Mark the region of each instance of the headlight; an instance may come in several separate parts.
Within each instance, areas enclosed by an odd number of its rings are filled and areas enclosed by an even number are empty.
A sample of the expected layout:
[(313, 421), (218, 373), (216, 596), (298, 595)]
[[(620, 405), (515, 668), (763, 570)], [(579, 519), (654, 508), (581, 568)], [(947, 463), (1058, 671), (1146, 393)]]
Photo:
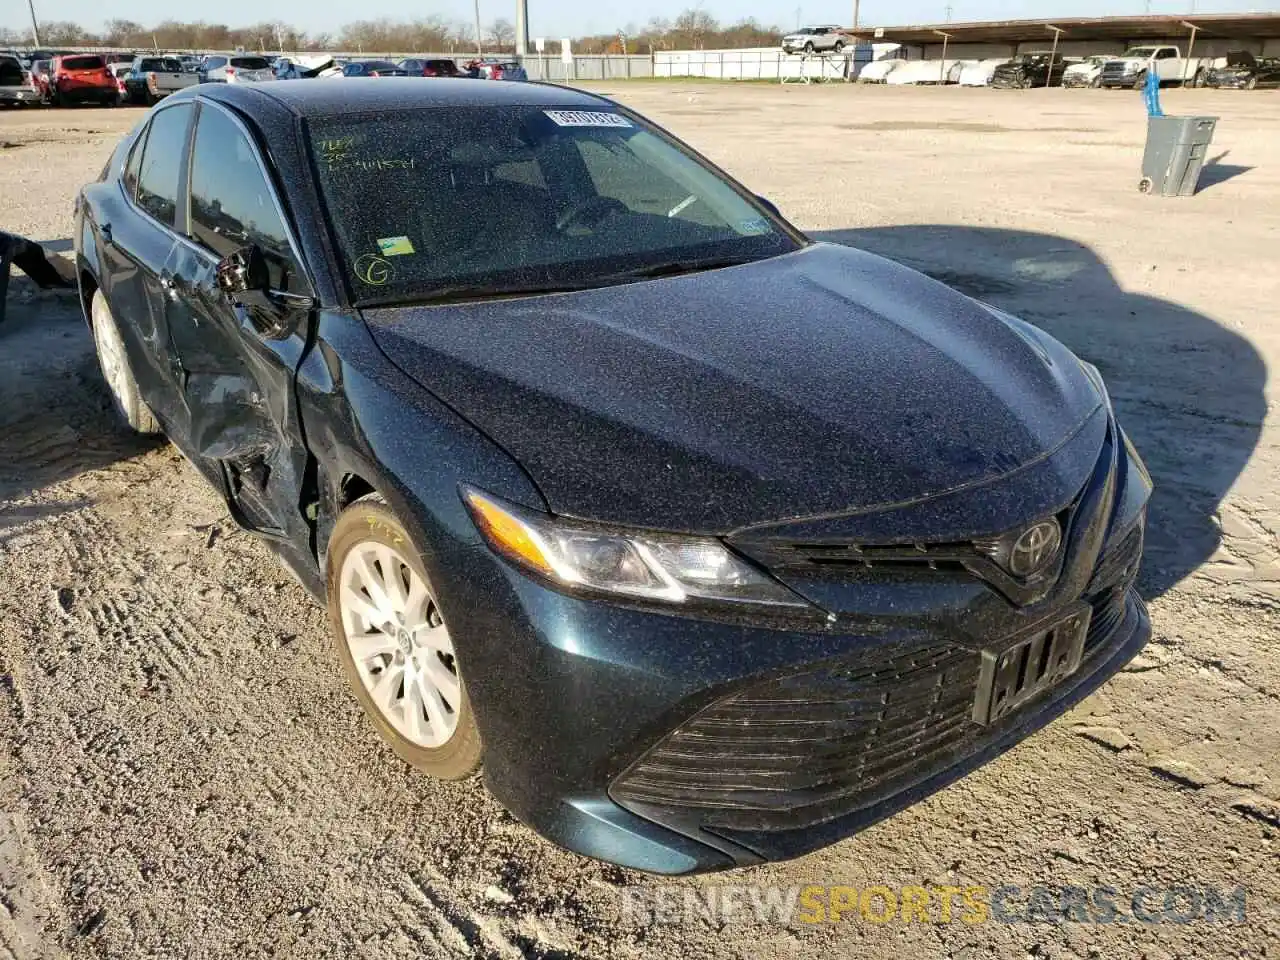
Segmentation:
[(702, 600), (808, 608), (806, 602), (732, 553), (716, 539), (609, 530), (564, 520), (522, 509), (476, 490), (466, 489), (463, 496), (477, 525), (489, 544), (507, 559), (559, 585), (676, 604)]
[(1131, 61), (1126, 61), (1124, 65), (1124, 72), (1129, 73), (1133, 73), (1140, 69), (1141, 64)]

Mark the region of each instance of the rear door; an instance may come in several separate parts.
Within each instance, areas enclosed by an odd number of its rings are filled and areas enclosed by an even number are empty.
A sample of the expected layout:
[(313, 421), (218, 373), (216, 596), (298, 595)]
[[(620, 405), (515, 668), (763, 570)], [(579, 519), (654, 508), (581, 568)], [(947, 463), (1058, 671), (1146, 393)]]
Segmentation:
[(284, 315), (289, 325), (279, 329), (282, 314), (262, 315), (229, 302), (215, 282), (218, 261), (251, 244), (263, 252), (273, 289), (281, 294), (310, 298), (313, 290), (261, 153), (241, 120), (220, 106), (202, 102), (197, 120), (190, 169), (188, 239), (178, 250), (173, 272), (180, 296), (170, 305), (169, 324), (182, 361), (184, 398), (190, 417), (191, 455), (205, 473), (220, 483), (232, 513), (241, 524), (304, 549), (309, 546), (310, 529), (299, 507), (308, 459), (294, 399), (294, 375), (308, 344), (311, 315), (305, 309)]
[(175, 439), (185, 431), (187, 419), (180, 391), (180, 374), (167, 325), (167, 310), (172, 297), (171, 270), (182, 211), (179, 199), (185, 189), (186, 151), (194, 109), (190, 102), (157, 109), (133, 146), (121, 180), (121, 196), (103, 205), (98, 226), (102, 262), (101, 278), (104, 295), (116, 319), (143, 399)]

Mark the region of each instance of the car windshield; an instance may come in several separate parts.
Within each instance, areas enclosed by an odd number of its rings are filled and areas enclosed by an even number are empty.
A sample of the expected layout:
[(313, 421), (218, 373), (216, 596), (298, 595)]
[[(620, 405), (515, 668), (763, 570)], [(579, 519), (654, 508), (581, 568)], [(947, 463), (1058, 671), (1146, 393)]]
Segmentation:
[(307, 125), (310, 148), (345, 271), (357, 302), (389, 303), (601, 286), (647, 270), (676, 273), (724, 263), (764, 258), (796, 249), (796, 241), (735, 189), (667, 139), (623, 114), (606, 109), (556, 110), (516, 105), (499, 107), (445, 107), (314, 120)]
[(237, 57), (231, 59), (230, 65), (238, 69), (257, 70), (262, 70), (269, 69), (270, 65), (269, 61), (262, 57)]
[(361, 64), (366, 72), (382, 72), (391, 71), (397, 69), (396, 64), (386, 61), (365, 61)]
[(1154, 53), (1157, 48), (1151, 47), (1141, 47), (1137, 48), (1131, 48), (1124, 54), (1128, 57), (1135, 57), (1150, 58)]

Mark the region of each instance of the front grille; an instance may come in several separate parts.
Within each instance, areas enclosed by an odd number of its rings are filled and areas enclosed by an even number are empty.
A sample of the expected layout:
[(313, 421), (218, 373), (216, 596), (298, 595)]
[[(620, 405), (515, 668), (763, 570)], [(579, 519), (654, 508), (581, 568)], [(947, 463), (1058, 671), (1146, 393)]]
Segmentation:
[(1126, 73), (1124, 62), (1107, 62), (1102, 69), (1102, 76), (1113, 79), (1123, 77)]
[[(663, 739), (612, 785), (613, 799), (662, 820), (663, 812), (684, 820), (692, 814), (705, 829), (767, 832), (800, 829), (868, 808), (953, 765), (996, 733), (971, 719), (982, 654), (945, 644), (899, 652), (818, 669), (756, 685), (713, 703)], [(1134, 579), (1142, 552), (1143, 528), (1141, 521), (1100, 559), (1085, 597), (1093, 609), (1082, 656), (1087, 659), (1106, 650), (1125, 620), (1127, 592)]]
[(716, 702), (666, 738), (613, 785), (617, 801), (705, 810), (704, 825), (742, 830), (783, 830), (819, 823), (898, 791), (903, 777), (925, 768), (944, 767), (953, 751), (978, 729), (971, 720), (980, 656), (974, 652), (943, 646), (901, 654), (877, 663), (831, 667), (765, 683)]

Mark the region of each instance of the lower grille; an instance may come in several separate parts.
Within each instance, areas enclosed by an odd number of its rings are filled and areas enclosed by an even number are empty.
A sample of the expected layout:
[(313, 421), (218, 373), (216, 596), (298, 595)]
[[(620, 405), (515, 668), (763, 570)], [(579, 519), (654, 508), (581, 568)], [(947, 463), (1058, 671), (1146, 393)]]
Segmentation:
[(617, 801), (705, 810), (704, 826), (744, 830), (783, 830), (819, 823), (900, 789), (897, 781), (918, 769), (944, 766), (951, 753), (977, 728), (970, 719), (980, 657), (974, 652), (943, 646), (900, 654), (879, 663), (830, 667), (762, 684), (715, 703), (670, 735), (616, 782), (612, 791)]

